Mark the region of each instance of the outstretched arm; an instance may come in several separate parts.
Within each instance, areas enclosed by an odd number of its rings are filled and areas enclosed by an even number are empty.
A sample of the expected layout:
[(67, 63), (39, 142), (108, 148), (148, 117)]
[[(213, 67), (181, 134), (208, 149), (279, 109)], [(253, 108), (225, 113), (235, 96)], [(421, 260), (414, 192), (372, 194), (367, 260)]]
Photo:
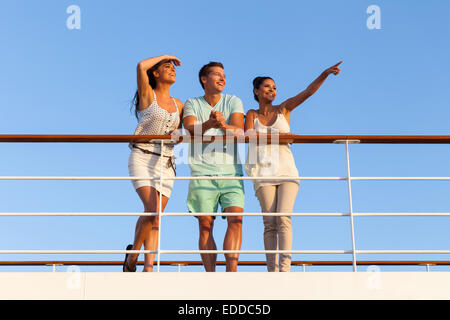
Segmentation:
[(341, 60), (340, 62), (322, 72), (305, 90), (301, 92), (297, 95), (285, 101), (280, 105), (282, 109), (287, 110), (285, 111), (290, 112), (316, 92), (329, 75), (332, 73), (335, 75), (339, 74), (340, 70), (338, 66), (343, 62)]
[(148, 58), (138, 63), (137, 68), (137, 82), (139, 97), (139, 109), (141, 110), (147, 108), (153, 101), (153, 90), (149, 83), (149, 79), (147, 73), (148, 70), (163, 60), (167, 60), (172, 61), (177, 66), (181, 65), (180, 60), (174, 56), (170, 55), (163, 55), (161, 56)]

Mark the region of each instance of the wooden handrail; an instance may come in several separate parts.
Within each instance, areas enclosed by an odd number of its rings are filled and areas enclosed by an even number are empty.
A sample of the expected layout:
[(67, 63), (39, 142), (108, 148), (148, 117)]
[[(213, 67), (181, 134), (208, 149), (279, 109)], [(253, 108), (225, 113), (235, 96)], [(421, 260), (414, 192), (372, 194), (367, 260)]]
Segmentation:
[[(360, 143), (385, 144), (446, 144), (450, 143), (450, 136), (442, 136), (420, 135), (412, 136), (390, 135), (305, 135), (279, 134), (279, 143), (333, 143), (340, 140), (354, 140)], [(13, 142), (28, 143), (32, 142), (51, 143), (70, 143), (75, 142), (80, 143), (115, 143), (138, 142), (148, 142), (151, 140), (165, 140), (169, 141), (171, 137), (166, 135), (32, 135), (28, 134), (18, 135), (11, 135), (5, 134), (0, 136), (0, 142)], [(202, 138), (206, 142), (210, 142), (214, 141), (219, 142), (229, 139), (239, 142), (249, 142), (249, 136), (237, 136), (233, 137), (217, 136), (206, 136)], [(187, 136), (182, 136), (178, 138), (177, 142), (190, 142), (192, 138), (187, 138)], [(267, 138), (270, 143), (271, 137), (269, 134)]]

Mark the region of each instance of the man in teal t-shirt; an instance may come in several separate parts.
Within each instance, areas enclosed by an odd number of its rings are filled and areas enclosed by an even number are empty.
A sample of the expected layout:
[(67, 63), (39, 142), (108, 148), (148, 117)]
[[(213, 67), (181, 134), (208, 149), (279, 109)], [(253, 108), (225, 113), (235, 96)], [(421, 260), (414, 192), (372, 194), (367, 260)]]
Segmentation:
[[(229, 134), (242, 134), (244, 122), (244, 109), (241, 101), (238, 97), (222, 93), (226, 83), (223, 65), (218, 62), (211, 62), (200, 69), (199, 76), (200, 83), (205, 92), (204, 96), (187, 100), (184, 106), (183, 115), (183, 124), (185, 128), (191, 135), (211, 136)], [(242, 180), (190, 180), (187, 205), (190, 212), (217, 212), (219, 203), (223, 212), (232, 213), (242, 213), (244, 205), (244, 190)], [(237, 143), (194, 143), (190, 145), (189, 163), (192, 176), (242, 176), (242, 165), (238, 163)], [(227, 216), (228, 225), (223, 246), (224, 250), (240, 250), (242, 239), (242, 216)], [(214, 216), (197, 216), (200, 230), (199, 250), (217, 250), (213, 236)], [(217, 254), (200, 254), (206, 271), (215, 271)], [(226, 271), (237, 271), (237, 266), (239, 254), (226, 254)]]

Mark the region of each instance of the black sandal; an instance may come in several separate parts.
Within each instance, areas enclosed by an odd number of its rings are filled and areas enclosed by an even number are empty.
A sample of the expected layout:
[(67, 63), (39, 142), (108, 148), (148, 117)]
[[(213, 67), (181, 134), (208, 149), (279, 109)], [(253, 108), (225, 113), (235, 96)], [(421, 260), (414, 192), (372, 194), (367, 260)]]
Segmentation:
[[(136, 272), (136, 265), (132, 270), (128, 265), (127, 260), (128, 256), (128, 252), (125, 256), (125, 259), (123, 265), (123, 272)], [(132, 250), (133, 246), (132, 244), (129, 244), (126, 248), (127, 252), (129, 250)]]

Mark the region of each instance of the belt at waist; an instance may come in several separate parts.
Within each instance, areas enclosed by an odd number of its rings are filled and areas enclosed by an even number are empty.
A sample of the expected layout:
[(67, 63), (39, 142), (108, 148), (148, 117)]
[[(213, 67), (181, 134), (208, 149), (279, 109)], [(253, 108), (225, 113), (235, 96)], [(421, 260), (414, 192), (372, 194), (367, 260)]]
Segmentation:
[(147, 150), (144, 149), (137, 146), (133, 144), (132, 143), (132, 147), (137, 149), (147, 154), (151, 154), (164, 157), (169, 158), (168, 161), (168, 167), (172, 167), (176, 173), (176, 167), (174, 161), (175, 157), (174, 156), (170, 156), (164, 155)]
[(147, 154), (151, 154), (165, 157), (170, 158), (174, 158), (174, 156), (163, 155), (163, 154), (153, 152), (139, 147), (134, 144), (132, 144), (132, 147), (138, 149)]

